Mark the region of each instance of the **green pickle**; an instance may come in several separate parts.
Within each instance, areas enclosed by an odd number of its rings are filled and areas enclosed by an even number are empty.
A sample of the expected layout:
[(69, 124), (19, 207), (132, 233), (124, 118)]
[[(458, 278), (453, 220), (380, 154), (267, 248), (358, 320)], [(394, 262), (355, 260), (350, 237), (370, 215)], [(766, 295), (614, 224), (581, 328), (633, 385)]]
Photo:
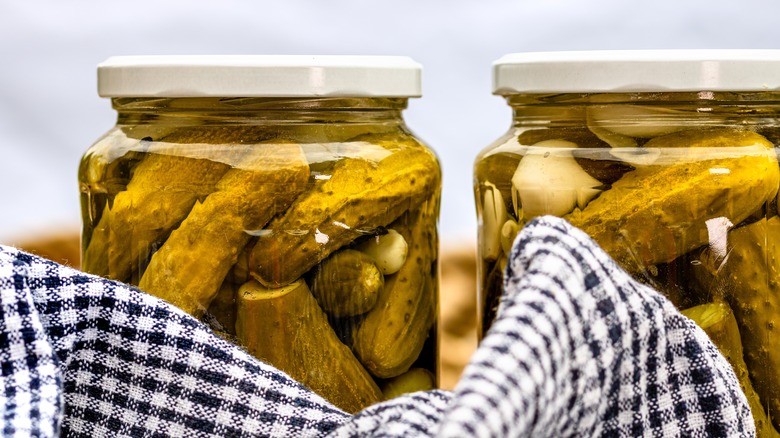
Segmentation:
[(334, 317), (348, 317), (360, 315), (369, 311), (375, 306), (380, 292), (384, 286), (384, 277), (373, 259), (368, 255), (359, 251), (350, 249), (345, 249), (336, 252), (322, 262), (311, 280), (311, 286), (312, 292), (320, 305), (328, 314)]
[(340, 341), (304, 281), (300, 279), (281, 288), (269, 289), (253, 280), (241, 287), (238, 292), (238, 303), (236, 323), (236, 334), (251, 354), (274, 365), (300, 382), (321, 394), (328, 394), (330, 401), (347, 412), (354, 413), (382, 399), (382, 394), (377, 384), (357, 359), (349, 348)]
[(715, 248), (705, 248), (699, 255), (693, 274), (699, 290), (724, 299), (732, 308), (743, 337), (744, 360), (750, 371), (750, 376), (762, 401), (766, 405), (776, 427), (780, 427), (780, 352), (777, 346), (780, 341), (780, 334), (774, 325), (780, 320), (780, 235), (780, 217), (774, 216), (729, 231), (727, 253), (721, 255)]
[(387, 400), (406, 394), (414, 392), (430, 390), (435, 388), (435, 379), (431, 372), (423, 368), (413, 368), (396, 377), (389, 379), (383, 384), (381, 388), (384, 399)]
[[(158, 111), (185, 111), (182, 120), (138, 120), (132, 111), (120, 118), (120, 124), (85, 153), (80, 169), (83, 220), (82, 267), (85, 271), (136, 285), (142, 290), (163, 299), (205, 322), (217, 333), (291, 376), (351, 414), (386, 398), (379, 386), (411, 369), (428, 381), (418, 388), (437, 387), (437, 351), (422, 353), (424, 348), (436, 349), (437, 273), (437, 225), (441, 175), (435, 154), (406, 130), (397, 113), (402, 104), (393, 99), (323, 99), (322, 108), (312, 99), (204, 99), (116, 100), (121, 116), (123, 106)], [(356, 102), (369, 110), (354, 116), (342, 107)], [(259, 120), (247, 122), (242, 105)], [(396, 322), (390, 330), (381, 326), (382, 319)]]
[[(656, 288), (705, 330), (732, 365), (751, 406), (759, 437), (775, 437), (780, 426), (780, 358), (776, 323), (780, 324), (780, 222), (777, 212), (780, 166), (778, 162), (778, 114), (766, 118), (765, 107), (752, 111), (718, 104), (716, 99), (698, 102), (696, 93), (663, 93), (660, 104), (658, 95), (616, 94), (594, 95), (531, 95), (508, 98), (515, 111), (515, 122), (510, 132), (482, 151), (476, 159), (474, 188), (479, 222), (480, 337), (489, 329), (500, 301), (504, 271), (513, 240), (526, 222), (545, 213), (560, 216), (590, 235), (617, 263), (637, 280)], [(774, 101), (776, 95), (724, 96), (742, 102), (752, 99)]]

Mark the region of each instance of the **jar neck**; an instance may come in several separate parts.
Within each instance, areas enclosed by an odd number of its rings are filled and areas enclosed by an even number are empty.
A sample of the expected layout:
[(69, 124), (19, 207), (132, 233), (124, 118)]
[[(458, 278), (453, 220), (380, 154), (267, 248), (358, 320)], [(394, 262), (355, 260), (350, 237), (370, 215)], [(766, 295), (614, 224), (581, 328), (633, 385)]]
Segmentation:
[(408, 98), (261, 98), (213, 98), (112, 98), (112, 106), (118, 113), (118, 125), (159, 124), (172, 124), (180, 126), (191, 124), (297, 124), (320, 123), (392, 124), (403, 124), (401, 113), (407, 106)]
[[(622, 110), (616, 112), (624, 115), (627, 123), (633, 122), (640, 123), (643, 117), (652, 117), (656, 122), (663, 123), (664, 119), (673, 120), (677, 123), (688, 122), (700, 126), (708, 125), (770, 123), (776, 126), (780, 112), (780, 92), (703, 92), (652, 92), (630, 93), (599, 93), (531, 94), (521, 94), (506, 96), (507, 102), (513, 111), (513, 127), (545, 127), (581, 125), (588, 117), (588, 113), (594, 109), (613, 108)], [(643, 108), (651, 111), (642, 111)]]

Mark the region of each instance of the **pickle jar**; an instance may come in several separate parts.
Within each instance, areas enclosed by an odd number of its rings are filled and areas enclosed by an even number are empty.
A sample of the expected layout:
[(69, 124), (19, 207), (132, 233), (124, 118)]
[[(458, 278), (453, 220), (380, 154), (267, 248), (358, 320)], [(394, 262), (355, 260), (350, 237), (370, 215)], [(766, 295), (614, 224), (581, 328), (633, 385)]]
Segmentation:
[(214, 331), (285, 372), (347, 412), (355, 412), (395, 394), (437, 386), (438, 237), (437, 226), (442, 174), (435, 153), (408, 129), (402, 116), (409, 98), (421, 96), (421, 66), (407, 57), (287, 56), (164, 56), (110, 58), (98, 66), (99, 95), (110, 98), (118, 116), (116, 125), (85, 152), (79, 170), (82, 217), (82, 268), (87, 272), (129, 283), (178, 307), (209, 325)]
[(772, 427), (780, 427), (780, 221), (777, 198), (780, 175), (777, 152), (780, 141), (780, 51), (621, 51), (508, 54), (494, 63), (494, 94), (505, 97), (512, 111), (512, 123), (507, 133), (479, 153), (475, 161), (474, 189), (478, 219), (479, 333), (482, 337), (490, 326), (499, 303), (507, 257), (517, 233), (532, 218), (546, 214), (562, 217), (591, 236), (620, 266), (640, 282), (655, 288), (707, 331), (732, 364), (743, 385), (761, 436), (775, 433)]

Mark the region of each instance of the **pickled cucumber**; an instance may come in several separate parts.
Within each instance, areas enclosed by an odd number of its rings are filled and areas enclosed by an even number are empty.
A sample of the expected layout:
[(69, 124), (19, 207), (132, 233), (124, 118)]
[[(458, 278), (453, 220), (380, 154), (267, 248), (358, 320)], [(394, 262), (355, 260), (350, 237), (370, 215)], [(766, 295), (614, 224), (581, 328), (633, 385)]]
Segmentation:
[[(84, 254), (84, 269), (88, 272), (129, 283), (148, 256), (153, 247), (183, 219), (199, 196), (204, 197), (213, 190), (216, 182), (229, 167), (225, 164), (166, 155), (157, 152), (138, 163), (126, 190), (119, 192), (107, 206), (93, 230), (89, 244)], [(107, 258), (102, 262), (99, 258)]]
[(384, 277), (370, 256), (359, 251), (350, 249), (345, 249), (336, 252), (322, 262), (316, 270), (311, 282), (311, 291), (324, 311), (334, 317), (348, 317), (362, 314), (372, 309), (377, 301), (378, 295), (384, 285)]
[(706, 332), (712, 341), (727, 359), (736, 375), (749, 404), (756, 428), (758, 438), (771, 437), (780, 437), (780, 433), (775, 430), (749, 378), (748, 369), (743, 358), (742, 342), (736, 320), (732, 311), (726, 302), (721, 301), (701, 305), (681, 311), (681, 313), (691, 319)]
[(646, 144), (645, 148), (659, 148), (671, 154), (668, 161), (660, 160), (658, 164), (638, 168), (625, 174), (583, 210), (576, 210), (565, 218), (591, 236), (619, 263), (630, 272), (638, 272), (652, 265), (670, 262), (681, 255), (708, 243), (708, 236), (705, 220), (724, 216), (736, 224), (748, 217), (776, 195), (780, 178), (780, 172), (772, 144), (763, 137), (751, 131), (724, 130), (681, 131), (652, 139)]
[(780, 246), (780, 217), (775, 216), (735, 229), (728, 233), (729, 252), (726, 259), (711, 248), (705, 249), (700, 255), (700, 264), (693, 264), (693, 276), (701, 292), (717, 297), (722, 296), (729, 304), (735, 315), (741, 336), (745, 360), (754, 386), (775, 427), (780, 429), (780, 335), (776, 326), (780, 321)]
[(410, 148), (397, 151), (377, 163), (362, 159), (347, 158), (336, 163), (328, 179), (318, 181), (314, 188), (301, 195), (283, 216), (271, 222), (267, 228), (271, 231), (260, 236), (250, 256), (250, 269), (252, 277), (268, 287), (278, 287), (294, 281), (339, 248), (359, 237), (369, 234), (377, 227), (386, 226), (405, 211), (416, 207), (438, 190), (440, 175), (435, 157), (424, 148)]
[(341, 343), (329, 325), (325, 314), (320, 308), (303, 280), (298, 281), (278, 289), (267, 289), (255, 281), (251, 281), (239, 288), (236, 332), (240, 341), (252, 355), (275, 366), (345, 411), (354, 413), (383, 399), (381, 391), (347, 346)]
[(413, 368), (408, 371), (396, 377), (390, 379), (383, 383), (381, 388), (385, 401), (401, 395), (414, 392), (431, 390), (435, 388), (435, 378), (431, 372), (423, 368)]
[[(108, 232), (93, 236), (84, 258), (93, 260), (97, 257), (108, 257), (108, 272), (102, 275), (121, 281), (136, 283), (151, 254), (168, 235), (187, 215), (197, 201), (201, 201), (216, 188), (216, 184), (225, 173), (245, 155), (249, 152), (250, 146), (229, 143), (262, 138), (267, 135), (256, 127), (226, 128), (201, 127), (177, 130), (146, 146), (146, 157), (134, 168), (132, 177), (125, 190), (118, 193), (100, 222), (108, 221)], [(106, 228), (105, 224), (99, 223), (96, 228)], [(226, 142), (224, 147), (214, 146)]]
[(368, 313), (353, 333), (353, 349), (363, 365), (375, 376), (383, 378), (395, 377), (407, 371), (418, 357), (434, 322), (437, 308), (436, 298), (435, 265), (436, 244), (435, 227), (436, 216), (434, 203), (430, 202), (422, 208), (406, 213), (392, 225), (407, 241), (409, 254), (406, 261), (398, 272), (386, 278), (385, 285), (374, 308)]
[(264, 226), (273, 216), (286, 209), (306, 187), (309, 175), (309, 169), (299, 145), (275, 142), (255, 145), (247, 155), (217, 183), (217, 190), (209, 195), (203, 203), (196, 203), (187, 217), (153, 256), (139, 283), (139, 288), (164, 300), (199, 318), (206, 309), (241, 252), (249, 241), (252, 232)]

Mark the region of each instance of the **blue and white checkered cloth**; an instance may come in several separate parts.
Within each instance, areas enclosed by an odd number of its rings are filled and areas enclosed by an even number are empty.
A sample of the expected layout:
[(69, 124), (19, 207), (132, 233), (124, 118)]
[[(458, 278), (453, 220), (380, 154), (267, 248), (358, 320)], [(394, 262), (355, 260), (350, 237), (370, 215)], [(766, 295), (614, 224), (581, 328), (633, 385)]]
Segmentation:
[(259, 361), (212, 333), (207, 327), (177, 309), (132, 287), (79, 272), (9, 247), (0, 247), (0, 411), (3, 436), (166, 437), (219, 436), (318, 437), (398, 436), (490, 437), (677, 436), (706, 437), (755, 436), (750, 410), (732, 370), (702, 330), (675, 310), (671, 303), (656, 292), (631, 280), (590, 238), (561, 219), (545, 217), (528, 224), (516, 240), (507, 269), (505, 293), (494, 325), (469, 363), (456, 390), (412, 393), (368, 408), (354, 416), (341, 411), (273, 367)]

